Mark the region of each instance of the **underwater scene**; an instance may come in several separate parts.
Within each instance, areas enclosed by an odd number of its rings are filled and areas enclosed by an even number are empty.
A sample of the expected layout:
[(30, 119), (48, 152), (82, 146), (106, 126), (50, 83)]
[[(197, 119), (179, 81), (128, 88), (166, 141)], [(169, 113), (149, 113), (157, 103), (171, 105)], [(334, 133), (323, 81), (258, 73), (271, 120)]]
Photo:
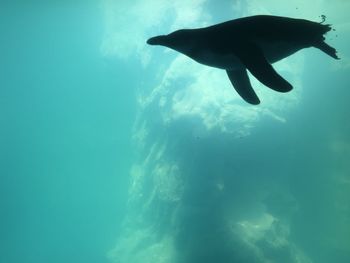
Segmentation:
[[(57, 263), (62, 262), (115, 263), (349, 263), (350, 257), (350, 0), (298, 0), (181, 0), (15, 1), (0, 2), (0, 82), (0, 263)], [(268, 42), (278, 43), (268, 50), (272, 55), (284, 53), (272, 64), (278, 75), (273, 79), (267, 63), (257, 69), (260, 53), (249, 41), (237, 43), (243, 38), (253, 40), (251, 35), (243, 33), (215, 42), (219, 34), (206, 32), (200, 42), (207, 48), (198, 49), (192, 46), (191, 35), (183, 37), (176, 47), (168, 42), (153, 46), (163, 36), (180, 29), (202, 28), (231, 20), (255, 15), (270, 15), (304, 19), (332, 27), (324, 36), (326, 45), (300, 46), (297, 53), (294, 38), (308, 39), (304, 25), (292, 32), (290, 28), (279, 24), (268, 29)], [(216, 50), (233, 47), (239, 60), (248, 70), (244, 80), (224, 69), (209, 66), (218, 62), (217, 54), (208, 52), (210, 43), (220, 43)], [(273, 85), (281, 75), (282, 79), (289, 90), (279, 90)], [(253, 19), (253, 29), (266, 30), (266, 25)], [(261, 103), (249, 103), (249, 87)], [(277, 41), (277, 37), (283, 37), (285, 46)]]

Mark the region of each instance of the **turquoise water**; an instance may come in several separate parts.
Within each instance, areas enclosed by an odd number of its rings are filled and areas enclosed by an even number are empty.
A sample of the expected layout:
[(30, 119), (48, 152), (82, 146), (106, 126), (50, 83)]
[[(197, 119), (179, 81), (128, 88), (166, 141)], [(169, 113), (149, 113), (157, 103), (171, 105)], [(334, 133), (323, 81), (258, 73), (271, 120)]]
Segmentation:
[[(16, 1), (0, 4), (1, 59), (0, 66), (0, 263), (36, 262), (193, 263), (199, 262), (288, 263), (350, 263), (350, 140), (349, 103), (350, 63), (348, 2), (339, 0), (328, 3), (324, 1), (229, 1), (198, 0), (169, 2), (160, 0), (114, 1), (110, 0), (81, 3), (28, 1)], [(204, 26), (239, 17), (261, 13), (300, 17), (320, 22), (323, 13), (336, 30), (327, 35), (327, 42), (338, 49), (341, 60), (336, 61), (315, 49), (303, 50), (273, 66), (295, 87), (287, 95), (270, 91), (252, 77), (252, 83), (263, 103), (254, 107), (243, 102), (233, 90), (224, 72), (197, 64), (184, 56), (161, 47), (147, 46), (145, 42), (149, 37), (170, 32), (179, 28)]]

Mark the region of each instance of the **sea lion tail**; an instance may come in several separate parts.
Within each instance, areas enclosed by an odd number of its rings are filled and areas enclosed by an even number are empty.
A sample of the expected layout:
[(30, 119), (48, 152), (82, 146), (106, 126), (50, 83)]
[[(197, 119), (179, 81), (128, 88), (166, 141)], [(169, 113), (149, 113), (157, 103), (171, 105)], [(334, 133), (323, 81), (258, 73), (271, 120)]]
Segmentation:
[(321, 36), (319, 38), (318, 36), (315, 44), (314, 42), (314, 46), (335, 59), (340, 59), (337, 55), (337, 50), (326, 43), (324, 42), (325, 38), (324, 35), (328, 32), (332, 30), (332, 26), (329, 24), (322, 24), (322, 22), (320, 23), (318, 23), (317, 30), (317, 35)]

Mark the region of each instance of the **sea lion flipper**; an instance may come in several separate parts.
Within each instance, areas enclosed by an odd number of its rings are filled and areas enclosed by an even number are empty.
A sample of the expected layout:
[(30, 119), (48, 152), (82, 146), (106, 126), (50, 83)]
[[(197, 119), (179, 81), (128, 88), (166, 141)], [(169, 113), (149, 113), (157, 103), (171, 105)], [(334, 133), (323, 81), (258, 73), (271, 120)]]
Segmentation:
[(252, 74), (255, 77), (262, 83), (268, 87), (276, 91), (283, 92), (287, 92), (293, 89), (292, 85), (288, 82), (276, 72), (270, 63), (268, 62), (260, 48), (253, 44), (246, 43), (237, 51), (237, 55), (241, 61)]
[(314, 46), (335, 59), (340, 59), (337, 55), (337, 50), (323, 41), (321, 41), (315, 44), (314, 45)]
[(256, 105), (260, 103), (260, 101), (258, 97), (252, 87), (247, 73), (247, 70), (242, 68), (243, 69), (231, 70), (226, 70), (228, 76), (233, 86), (239, 95), (247, 102), (251, 104)]

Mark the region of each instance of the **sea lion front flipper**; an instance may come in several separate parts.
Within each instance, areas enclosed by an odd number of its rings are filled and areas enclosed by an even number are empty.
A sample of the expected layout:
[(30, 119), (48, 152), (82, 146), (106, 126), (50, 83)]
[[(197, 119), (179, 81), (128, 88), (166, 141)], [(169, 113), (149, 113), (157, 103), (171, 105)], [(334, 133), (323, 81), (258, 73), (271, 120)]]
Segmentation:
[(268, 62), (260, 48), (253, 44), (246, 43), (239, 48), (238, 48), (237, 52), (237, 56), (246, 67), (252, 74), (255, 77), (262, 83), (268, 87), (276, 91), (283, 92), (287, 92), (293, 89), (292, 85), (288, 82), (276, 72), (270, 63)]
[(233, 86), (239, 95), (247, 102), (251, 104), (256, 105), (260, 103), (260, 101), (258, 97), (252, 87), (246, 69), (242, 68), (243, 69), (231, 70), (226, 70), (228, 76)]

